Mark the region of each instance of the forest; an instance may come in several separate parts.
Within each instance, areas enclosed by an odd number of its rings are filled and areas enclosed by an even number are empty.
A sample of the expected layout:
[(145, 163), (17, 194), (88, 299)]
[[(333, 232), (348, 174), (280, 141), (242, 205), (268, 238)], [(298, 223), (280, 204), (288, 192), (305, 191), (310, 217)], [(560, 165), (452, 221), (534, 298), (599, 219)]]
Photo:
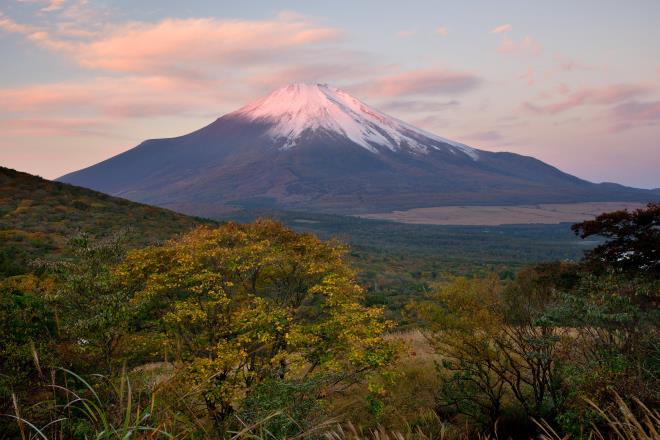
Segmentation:
[(429, 227), (294, 213), (254, 213), (234, 221), (198, 219), (2, 169), (0, 211), (0, 438), (40, 439), (285, 439), (484, 439), (507, 438), (581, 439), (658, 439), (660, 426), (660, 352), (658, 342), (660, 278), (660, 204), (650, 204), (644, 209), (606, 213), (565, 230), (562, 225), (507, 228)]

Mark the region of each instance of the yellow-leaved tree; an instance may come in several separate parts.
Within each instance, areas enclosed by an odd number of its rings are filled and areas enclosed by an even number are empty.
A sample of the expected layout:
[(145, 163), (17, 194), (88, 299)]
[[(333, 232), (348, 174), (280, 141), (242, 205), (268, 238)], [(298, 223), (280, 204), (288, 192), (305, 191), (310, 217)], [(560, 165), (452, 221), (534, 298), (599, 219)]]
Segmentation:
[[(395, 354), (395, 349), (382, 336), (391, 324), (383, 319), (383, 309), (363, 306), (364, 291), (355, 281), (355, 273), (344, 261), (345, 247), (333, 242), (322, 242), (313, 235), (297, 233), (270, 219), (244, 225), (230, 223), (215, 229), (199, 228), (180, 238), (159, 246), (132, 252), (120, 269), (125, 279), (138, 284), (139, 291), (134, 300), (152, 317), (158, 317), (171, 342), (178, 365), (174, 381), (185, 384), (189, 396), (196, 396), (221, 435), (227, 431), (231, 417), (258, 386), (269, 380), (313, 381), (315, 397), (320, 398), (362, 380), (371, 372), (388, 364)], [(194, 399), (189, 398), (187, 407), (193, 407)], [(191, 386), (197, 393), (190, 393)]]

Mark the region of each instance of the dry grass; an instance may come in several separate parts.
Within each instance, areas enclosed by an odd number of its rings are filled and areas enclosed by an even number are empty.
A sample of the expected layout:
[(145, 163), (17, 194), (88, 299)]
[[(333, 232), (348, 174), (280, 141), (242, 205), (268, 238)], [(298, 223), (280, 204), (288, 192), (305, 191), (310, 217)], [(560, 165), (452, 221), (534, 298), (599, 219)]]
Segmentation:
[(523, 224), (553, 224), (565, 222), (577, 222), (591, 219), (602, 213), (623, 209), (637, 209), (646, 206), (640, 203), (624, 202), (587, 202), (583, 203), (549, 204), (510, 206), (448, 206), (424, 208), (418, 208), (402, 211), (396, 211), (385, 213), (364, 214), (360, 216), (364, 218), (392, 220), (403, 223), (418, 224), (449, 225), (486, 225)]

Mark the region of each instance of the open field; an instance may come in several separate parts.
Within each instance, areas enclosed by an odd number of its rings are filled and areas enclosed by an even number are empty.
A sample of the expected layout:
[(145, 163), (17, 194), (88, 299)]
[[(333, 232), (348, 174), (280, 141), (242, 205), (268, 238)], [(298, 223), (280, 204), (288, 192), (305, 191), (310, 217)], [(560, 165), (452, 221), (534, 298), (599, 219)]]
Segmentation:
[(555, 224), (567, 222), (577, 222), (590, 219), (602, 213), (623, 209), (631, 210), (643, 207), (644, 204), (632, 202), (587, 202), (583, 203), (549, 204), (511, 206), (452, 206), (421, 208), (385, 213), (365, 214), (360, 216), (364, 218), (396, 221), (402, 223), (440, 225), (495, 225), (518, 224)]

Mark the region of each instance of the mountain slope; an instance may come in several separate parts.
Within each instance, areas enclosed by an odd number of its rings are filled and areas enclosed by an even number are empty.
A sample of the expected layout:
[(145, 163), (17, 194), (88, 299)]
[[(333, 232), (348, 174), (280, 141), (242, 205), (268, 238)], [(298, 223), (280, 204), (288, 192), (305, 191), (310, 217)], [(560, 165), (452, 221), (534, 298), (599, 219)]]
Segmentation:
[(144, 205), (113, 197), (87, 189), (50, 181), (25, 173), (6, 168), (0, 166), (0, 276), (20, 272), (31, 259), (62, 252), (68, 240), (81, 231), (96, 237), (106, 237), (120, 231), (127, 231), (128, 246), (141, 246), (165, 240), (201, 224), (215, 224), (207, 220), (193, 218), (160, 208)]
[(63, 176), (60, 180), (138, 201), (201, 215), (215, 215), (237, 206), (275, 206), (288, 209), (304, 209), (340, 213), (359, 213), (451, 204), (505, 204), (624, 200), (644, 201), (652, 197), (649, 192), (611, 184), (595, 184), (576, 178), (533, 158), (510, 153), (496, 153), (480, 150), (433, 135), (382, 113), (340, 90), (324, 85), (291, 84), (218, 119), (204, 128), (177, 138), (149, 140), (126, 152), (88, 168)]

